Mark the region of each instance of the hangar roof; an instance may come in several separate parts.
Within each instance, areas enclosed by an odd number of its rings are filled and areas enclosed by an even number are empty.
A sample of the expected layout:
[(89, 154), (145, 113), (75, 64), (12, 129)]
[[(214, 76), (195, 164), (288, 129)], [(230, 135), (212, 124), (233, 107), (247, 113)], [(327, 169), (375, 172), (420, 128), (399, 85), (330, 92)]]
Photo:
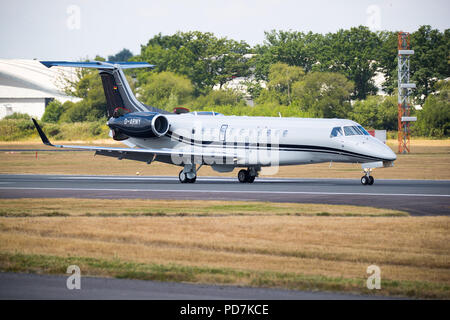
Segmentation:
[(64, 83), (64, 79), (77, 80), (77, 75), (75, 69), (58, 67), (47, 68), (36, 60), (8, 59), (0, 59), (0, 98), (55, 98), (63, 102), (66, 100), (74, 100), (74, 98), (66, 95), (63, 91)]

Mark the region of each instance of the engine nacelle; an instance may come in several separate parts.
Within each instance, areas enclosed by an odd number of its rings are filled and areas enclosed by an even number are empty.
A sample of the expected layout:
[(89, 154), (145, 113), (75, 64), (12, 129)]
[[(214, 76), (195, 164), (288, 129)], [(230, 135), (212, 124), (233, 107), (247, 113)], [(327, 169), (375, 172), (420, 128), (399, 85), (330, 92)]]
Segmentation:
[(145, 138), (160, 137), (166, 134), (169, 128), (169, 124), (168, 120), (165, 116), (158, 113), (150, 112), (136, 112), (134, 113), (128, 113), (116, 118), (110, 118), (107, 124), (114, 133), (114, 139), (119, 140), (123, 140), (129, 137)]

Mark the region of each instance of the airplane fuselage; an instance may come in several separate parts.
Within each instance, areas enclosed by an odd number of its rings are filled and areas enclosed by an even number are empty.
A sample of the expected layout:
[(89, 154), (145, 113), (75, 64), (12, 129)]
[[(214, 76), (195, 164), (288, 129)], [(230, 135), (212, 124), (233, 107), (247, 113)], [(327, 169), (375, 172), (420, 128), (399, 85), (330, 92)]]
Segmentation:
[[(307, 164), (313, 163), (330, 162), (363, 163), (381, 161), (392, 161), (397, 158), (390, 148), (377, 139), (367, 134), (366, 130), (347, 132), (345, 127), (362, 127), (351, 120), (341, 119), (319, 119), (268, 117), (229, 116), (217, 115), (197, 115), (193, 113), (175, 115), (165, 115), (170, 125), (167, 135), (157, 138), (131, 138), (123, 142), (129, 146), (141, 148), (155, 148), (179, 150), (194, 150), (198, 152), (218, 153), (222, 152), (235, 153), (238, 157), (234, 161), (217, 159), (215, 164), (217, 168), (230, 167), (263, 166)], [(341, 135), (332, 136), (332, 128), (341, 128)], [(191, 161), (197, 164), (204, 164), (206, 159), (200, 158)], [(169, 162), (166, 157), (162, 161)]]

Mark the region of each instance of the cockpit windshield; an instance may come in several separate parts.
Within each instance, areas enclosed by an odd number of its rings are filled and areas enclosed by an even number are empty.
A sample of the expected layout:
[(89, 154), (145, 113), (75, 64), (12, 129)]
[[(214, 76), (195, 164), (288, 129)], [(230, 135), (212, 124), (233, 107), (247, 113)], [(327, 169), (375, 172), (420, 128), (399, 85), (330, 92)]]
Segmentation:
[(371, 135), (361, 126), (344, 126), (344, 132), (346, 136), (357, 135)]
[(331, 132), (330, 135), (331, 138), (339, 136), (343, 136), (345, 133), (345, 136), (362, 135), (370, 135), (362, 126), (358, 125), (359, 126), (344, 126), (343, 128), (339, 127), (334, 127)]
[(358, 126), (358, 128), (362, 131), (364, 135), (370, 135), (362, 126)]

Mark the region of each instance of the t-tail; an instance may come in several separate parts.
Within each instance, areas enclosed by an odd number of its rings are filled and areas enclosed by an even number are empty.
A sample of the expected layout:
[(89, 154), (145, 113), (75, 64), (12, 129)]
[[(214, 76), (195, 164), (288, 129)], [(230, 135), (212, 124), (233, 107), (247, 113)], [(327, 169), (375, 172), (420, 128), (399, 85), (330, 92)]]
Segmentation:
[(115, 118), (121, 115), (132, 112), (157, 112), (163, 114), (167, 114), (170, 112), (154, 107), (148, 106), (138, 101), (134, 95), (127, 81), (122, 69), (135, 68), (142, 68), (146, 67), (150, 68), (155, 67), (147, 63), (139, 62), (103, 62), (99, 61), (89, 62), (46, 61), (39, 61), (44, 65), (49, 68), (53, 66), (58, 66), (82, 68), (93, 68), (98, 69), (102, 82), (107, 104), (107, 112), (108, 118), (114, 117)]

